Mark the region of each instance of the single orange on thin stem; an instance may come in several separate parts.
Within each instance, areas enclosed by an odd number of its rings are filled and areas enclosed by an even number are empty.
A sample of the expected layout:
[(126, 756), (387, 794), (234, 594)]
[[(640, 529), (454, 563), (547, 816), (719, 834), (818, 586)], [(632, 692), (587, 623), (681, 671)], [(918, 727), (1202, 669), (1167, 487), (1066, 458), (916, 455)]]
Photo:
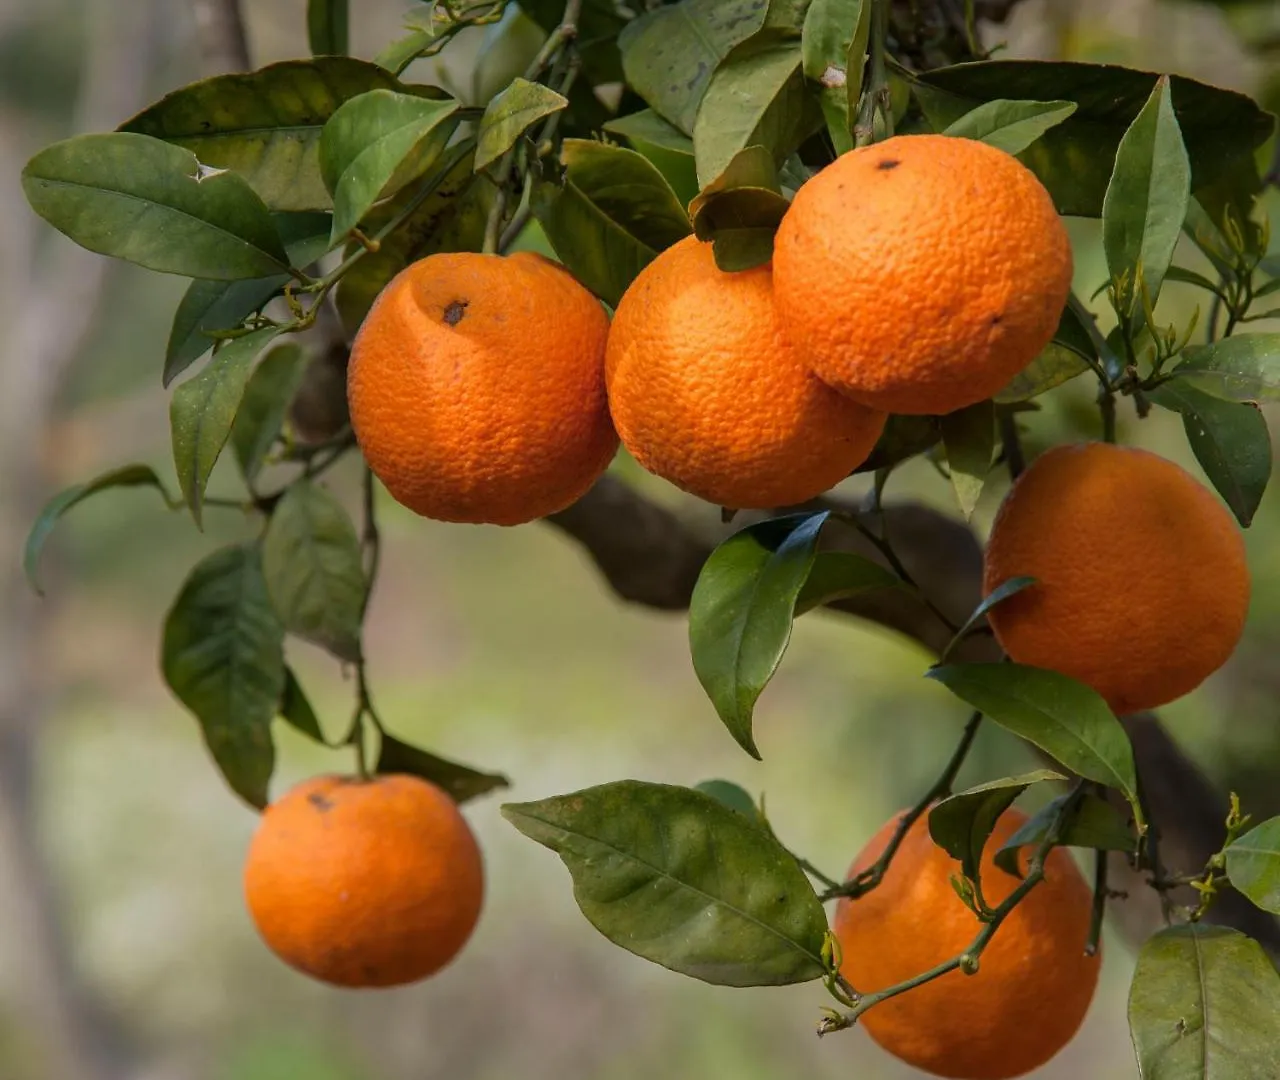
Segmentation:
[(286, 963), (318, 980), (344, 987), (388, 987), (414, 982), (434, 973), (451, 961), (471, 936), (480, 913), (485, 883), (481, 855), (472, 831), (451, 798), (441, 788), (410, 775), (381, 775), (368, 780), (329, 775), (302, 782), (266, 809), (249, 849), (244, 869), (244, 893), (250, 913), (263, 941)]
[(366, 317), (352, 347), (347, 385), (352, 427), (369, 466), (396, 499), (419, 514), (444, 521), (516, 525), (559, 511), (578, 499), (608, 466), (618, 446), (606, 403), (603, 366), (609, 321), (601, 304), (566, 271), (540, 255), (523, 252), (506, 257), (465, 253), (434, 254), (406, 268), (385, 287)]
[[(1099, 955), (1086, 955), (1092, 908), (1092, 891), (1066, 849), (1053, 848), (1045, 861), (1044, 878), (1007, 915), (981, 954), (976, 975), (955, 970), (871, 1007), (858, 1021), (884, 1050), (924, 1071), (956, 1080), (1007, 1080), (1035, 1069), (1055, 1056), (1074, 1036), (1094, 996), (1100, 967)], [(921, 974), (967, 951), (983, 925), (956, 893), (950, 880), (961, 873), (960, 865), (932, 841), (924, 815), (907, 831), (879, 886), (855, 900), (840, 900), (833, 926), (842, 951), (841, 972), (861, 994), (882, 990)], [(993, 856), (1028, 818), (1011, 808), (1001, 816), (985, 846), (979, 872), (983, 897), (992, 908), (1000, 904), (1021, 882), (995, 865)], [(894, 833), (899, 819), (895, 816), (872, 839), (850, 867), (849, 877), (874, 864)], [(1024, 848), (1019, 854), (1024, 873), (1029, 852)]]

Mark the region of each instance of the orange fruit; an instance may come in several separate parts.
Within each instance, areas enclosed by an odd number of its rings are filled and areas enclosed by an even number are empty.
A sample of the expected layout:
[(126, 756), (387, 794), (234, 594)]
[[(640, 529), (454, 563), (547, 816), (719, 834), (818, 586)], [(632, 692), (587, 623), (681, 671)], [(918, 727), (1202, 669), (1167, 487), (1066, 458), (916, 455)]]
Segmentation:
[(991, 397), (1034, 359), (1053, 337), (1069, 293), (1072, 270), (1070, 242), (1049, 195), (1034, 175), (1009, 154), (977, 141), (938, 135), (906, 135), (846, 153), (801, 186), (777, 233), (774, 260), (775, 293), (783, 328), (809, 366), (823, 381), (871, 407), (904, 414), (944, 414)]
[(419, 514), (445, 521), (515, 525), (559, 511), (579, 498), (607, 467), (618, 446), (606, 404), (603, 367), (609, 320), (599, 302), (560, 267), (537, 254), (493, 255), (449, 253), (429, 256), (404, 269), (382, 290), (359, 330), (351, 351), (347, 385), (352, 427), (369, 466), (396, 499)]
[[(1022, 1075), (1048, 1061), (1070, 1041), (1083, 1020), (1096, 989), (1101, 958), (1085, 956), (1093, 893), (1065, 848), (1053, 848), (1046, 861), (1045, 876), (1007, 916), (981, 955), (976, 975), (956, 970), (871, 1007), (859, 1021), (878, 1044), (895, 1056), (933, 1075), (967, 1080), (1001, 1080)], [(966, 951), (983, 926), (952, 889), (950, 878), (960, 874), (960, 864), (932, 842), (925, 815), (912, 824), (878, 887), (855, 900), (840, 900), (833, 926), (842, 950), (842, 973), (862, 994), (881, 990), (922, 973)], [(1028, 818), (1015, 808), (1003, 813), (984, 849), (979, 874), (984, 898), (993, 908), (1006, 898), (1020, 882), (994, 865), (994, 855)], [(850, 877), (874, 863), (897, 827), (897, 816), (885, 824), (852, 864)], [(1020, 853), (1025, 873), (1028, 848)]]
[(997, 605), (987, 616), (998, 641), (1013, 661), (1060, 671), (1093, 687), (1119, 715), (1157, 707), (1186, 694), (1226, 662), (1242, 635), (1250, 598), (1250, 579), (1242, 537), (1232, 517), (1214, 495), (1178, 465), (1146, 451), (1100, 443), (1058, 446), (1041, 455), (1014, 484), (996, 516), (985, 555), (984, 591), (987, 595), (1012, 576), (1033, 576), (1038, 582)]
[(689, 236), (662, 252), (635, 279), (617, 306), (609, 338), (606, 369), (610, 409), (622, 442), (642, 467), (706, 501), (736, 509), (777, 507), (807, 501), (843, 479), (868, 456), (883, 427), (886, 417), (839, 396), (813, 377), (782, 338), (774, 311), (771, 273), (767, 265), (729, 274), (716, 267), (711, 244)]
[(327, 774), (299, 784), (267, 808), (250, 845), (244, 869), (244, 890), (249, 911), (264, 942), (286, 963), (318, 980), (344, 987), (389, 987), (417, 981), (447, 965), (469, 939), (478, 919), (484, 893), (481, 854), (469, 826), (450, 797), (439, 787), (409, 775), (382, 775), (367, 781)]

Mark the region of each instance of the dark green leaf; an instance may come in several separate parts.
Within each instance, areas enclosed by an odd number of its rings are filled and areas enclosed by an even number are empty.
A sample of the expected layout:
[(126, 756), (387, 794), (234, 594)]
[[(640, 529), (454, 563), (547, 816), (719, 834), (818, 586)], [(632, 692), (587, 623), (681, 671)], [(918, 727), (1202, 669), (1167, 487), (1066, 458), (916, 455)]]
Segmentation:
[(293, 728), (314, 741), (325, 745), (326, 741), (316, 713), (291, 668), (285, 667), (285, 681), (279, 709), (280, 716)]
[(323, 57), (272, 64), (253, 72), (222, 75), (188, 85), (168, 95), (127, 122), (120, 129), (161, 138), (193, 151), (205, 165), (234, 170), (245, 178), (270, 207), (281, 210), (328, 210), (331, 201), (322, 181), (318, 161), (320, 137), (325, 124), (344, 101), (374, 89), (404, 90), (397, 79), (378, 65), (348, 57)]
[(1190, 923), (1166, 928), (1149, 939), (1140, 951), (1129, 995), (1128, 1012), (1130, 1031), (1143, 1080), (1255, 1080), (1280, 1075), (1280, 976), (1260, 945), (1239, 931), (1222, 926)]
[(1134, 807), (1136, 821), (1143, 822), (1137, 795), (1133, 751), (1126, 732), (1100, 695), (1087, 686), (1057, 672), (1011, 663), (942, 664), (927, 674), (1001, 726), (1036, 745), (1079, 776), (1118, 788)]
[(867, 459), (854, 470), (856, 474), (875, 472), (892, 467), (930, 449), (941, 441), (940, 424), (937, 417), (890, 415), (883, 433)]
[[(955, 65), (917, 75), (914, 90), (931, 123), (940, 131), (981, 103), (1001, 99), (1074, 101), (1079, 109), (1068, 119), (1051, 129), (1019, 155), (1047, 186), (1061, 214), (1099, 216), (1120, 139), (1150, 96), (1158, 76), (1111, 65), (1027, 60), (999, 60)], [(1274, 120), (1245, 95), (1175, 76), (1171, 79), (1175, 111), (1192, 165), (1192, 190), (1197, 190), (1228, 174), (1238, 163), (1240, 150), (1254, 150), (1270, 136)]]
[(622, 781), (539, 802), (503, 805), (502, 814), (523, 833), (559, 854), (573, 877), (575, 898), (587, 919), (615, 944), (664, 967), (712, 983), (732, 986), (781, 985), (818, 979), (826, 970), (820, 955), (828, 923), (817, 897), (795, 860), (766, 830), (701, 791), (633, 781)]
[(717, 265), (722, 271), (733, 272), (764, 264), (771, 261), (776, 231), (790, 204), (782, 195), (768, 188), (740, 187), (724, 191), (704, 194), (695, 199), (694, 232), (700, 239), (713, 242), (713, 251)]
[(1200, 200), (1194, 196), (1188, 201), (1183, 230), (1213, 265), (1222, 277), (1229, 280), (1234, 276), (1234, 254), (1231, 245), (1215, 220), (1205, 209)]
[(971, 881), (979, 882), (983, 850), (999, 818), (1028, 787), (1039, 782), (1065, 780), (1061, 774), (1046, 770), (1037, 770), (1027, 774), (995, 780), (952, 795), (939, 802), (929, 811), (928, 824), (932, 841), (961, 863), (963, 875)]
[(983, 103), (948, 126), (943, 134), (981, 141), (1013, 155), (1020, 154), (1051, 128), (1063, 122), (1076, 111), (1076, 103), (1067, 101), (1017, 101), (1005, 99), (996, 99)]
[(698, 194), (698, 189), (692, 139), (670, 124), (650, 108), (639, 112), (615, 118), (604, 125), (604, 130), (621, 136), (656, 166), (671, 186), (684, 207)]
[(145, 136), (121, 133), (79, 135), (51, 145), (30, 160), (21, 175), (24, 192), (35, 212), (84, 248), (163, 272), (223, 280), (272, 276), (286, 268), (289, 260), (267, 208), (239, 175), (209, 171), (185, 150)]
[(1147, 102), (1120, 141), (1113, 172), (1103, 203), (1103, 237), (1109, 273), (1115, 289), (1117, 309), (1125, 320), (1143, 310), (1144, 291), (1154, 309), (1181, 231), (1190, 194), (1191, 177), (1190, 164), (1172, 104), (1170, 78), (1161, 76)]
[(689, 608), (689, 637), (694, 670), (724, 723), (737, 742), (753, 757), (760, 758), (751, 730), (754, 705), (777, 668), (789, 642), (797, 601), (813, 566), (819, 534), (829, 515), (825, 513), (778, 518), (745, 528), (719, 545), (704, 565), (694, 589)]
[(286, 630), (324, 647), (340, 659), (355, 663), (361, 657), (361, 626), (366, 588), (359, 540), (354, 526), (344, 507), (322, 487), (304, 479), (292, 484), (272, 513), (263, 539), (262, 558), (269, 596)]
[(763, 24), (766, 5), (757, 0), (685, 0), (647, 12), (632, 20), (620, 34), (619, 41), (626, 81), (658, 114), (685, 133), (692, 135), (699, 106), (715, 69), (734, 46), (752, 36)]
[(177, 388), (171, 400), (170, 415), (175, 466), (184, 498), (199, 526), (201, 521), (204, 492), (212, 470), (230, 433), (256, 358), (281, 331), (276, 327), (266, 327), (230, 341), (217, 351), (203, 371)]
[(429, 753), (383, 733), (376, 771), (380, 773), (396, 773), (412, 775), (430, 782), (443, 789), (456, 803), (461, 804), (495, 790), (510, 786), (507, 778), (499, 774), (485, 773)]
[(805, 582), (795, 602), (795, 612), (797, 616), (823, 605), (875, 589), (900, 587), (903, 583), (894, 573), (869, 559), (857, 554), (837, 551), (818, 551)]
[(759, 809), (752, 796), (742, 787), (732, 782), (718, 779), (699, 782), (694, 789), (711, 797), (730, 809), (738, 812), (755, 822), (761, 821)]
[(342, 104), (324, 126), (319, 147), (319, 164), (324, 183), (333, 196), (334, 210), (330, 243), (337, 244), (362, 219), (374, 203), (393, 194), (423, 174), (434, 164), (456, 128), (458, 103), (452, 99), (433, 100), (379, 88), (353, 98)]
[(254, 480), (281, 431), (289, 407), (301, 383), (310, 359), (309, 354), (297, 344), (289, 343), (274, 347), (263, 359), (250, 376), (230, 434), (231, 443), (243, 475), (250, 483)]
[(349, 50), (349, 0), (308, 0), (307, 14), (308, 34), (310, 50), (314, 56), (331, 55), (345, 55)]
[(198, 563), (184, 584), (165, 621), (161, 661), (164, 677), (175, 694), (199, 721), (212, 756), (232, 789), (253, 806), (264, 808), (275, 759), (270, 726), (286, 689), (282, 630), (268, 599), (259, 549), (254, 543), (223, 548)]
[(1248, 402), (1280, 401), (1280, 333), (1234, 335), (1208, 345), (1189, 346), (1182, 352), (1183, 360), (1173, 372), (1181, 379), (1210, 395), (1229, 401)]
[(820, 102), (836, 154), (841, 154), (853, 148), (852, 121), (859, 100), (873, 5), (865, 0), (811, 0), (805, 19), (802, 34), (803, 73), (820, 86)]
[[(1092, 793), (1085, 793), (1077, 802), (1074, 810), (1059, 827), (1059, 845), (1131, 853), (1137, 851), (1137, 840), (1127, 821), (1112, 804)], [(1005, 872), (1020, 877), (1019, 854), (1022, 848), (1042, 844), (1062, 812), (1064, 804), (1074, 796), (1067, 794), (1052, 800), (1036, 814), (1023, 823), (995, 854), (994, 861)]]
[(1269, 481), (1272, 467), (1272, 449), (1266, 419), (1255, 404), (1225, 401), (1202, 391), (1185, 379), (1172, 379), (1147, 394), (1153, 402), (1181, 414), (1189, 444), (1208, 477), (1244, 528), (1250, 525)]
[(1034, 584), (1037, 579), (1027, 576), (1018, 576), (1006, 580), (984, 597), (957, 633), (956, 638), (961, 638), (984, 618), (990, 610), (1010, 597)]
[(569, 181), (604, 214), (649, 248), (660, 251), (688, 235), (691, 230), (689, 217), (662, 174), (647, 158), (635, 151), (596, 141), (566, 138), (562, 146), (561, 158)]
[(174, 380), (214, 346), (216, 340), (207, 332), (234, 330), (250, 315), (260, 310), (290, 279), (288, 275), (278, 275), (274, 277), (227, 282), (198, 279), (192, 281), (176, 310), (170, 334), (161, 382), (166, 389)]
[(941, 417), (940, 422), (944, 447), (946, 451), (952, 485), (965, 520), (971, 517), (983, 490), (990, 467), (995, 444), (995, 419), (993, 403), (988, 400)]
[[(348, 333), (354, 334), (381, 289), (401, 270), (414, 261), (441, 251), (479, 251), (482, 245), (487, 218), (496, 190), (486, 177), (473, 175), (470, 157), (463, 157), (400, 227), (382, 241), (377, 253), (366, 253), (340, 281), (336, 294), (336, 305)], [(406, 200), (414, 197), (415, 192), (407, 191), (370, 211), (365, 220), (365, 228), (374, 233), (405, 208)]]
[[(1174, 281), (1196, 286), (1215, 294), (1222, 292), (1222, 286), (1200, 274), (1176, 265), (1171, 265), (1166, 272), (1165, 281)], [(1255, 290), (1255, 298), (1261, 294), (1263, 290)]]
[(92, 495), (110, 488), (148, 486), (155, 487), (170, 506), (181, 506), (172, 499), (164, 485), (151, 467), (139, 464), (125, 466), (110, 470), (87, 482), (65, 489), (47, 502), (31, 527), (24, 546), (23, 567), (30, 586), (39, 594), (43, 595), (43, 589), (38, 579), (38, 564), (44, 545), (60, 518), (77, 504)]
[(1260, 908), (1274, 914), (1280, 914), (1280, 817), (1274, 817), (1258, 825), (1229, 845), (1225, 850), (1227, 872), (1234, 886)]
[(748, 146), (760, 146), (767, 150), (777, 166), (809, 136), (820, 121), (814, 110), (803, 78), (800, 43), (761, 35), (735, 48), (717, 68), (707, 88), (698, 111), (693, 133), (698, 180), (703, 187), (717, 179), (737, 154)]
[(516, 144), (521, 135), (540, 120), (568, 106), (568, 99), (546, 86), (517, 77), (508, 87), (493, 98), (486, 108), (479, 127), (474, 167), (479, 170), (496, 161)]
[(1070, 305), (1064, 308), (1055, 337), (1031, 364), (1021, 372), (1002, 390), (993, 397), (998, 404), (1007, 404), (1029, 400), (1071, 379), (1089, 369), (1090, 361), (1097, 361), (1097, 350), (1087, 329)]

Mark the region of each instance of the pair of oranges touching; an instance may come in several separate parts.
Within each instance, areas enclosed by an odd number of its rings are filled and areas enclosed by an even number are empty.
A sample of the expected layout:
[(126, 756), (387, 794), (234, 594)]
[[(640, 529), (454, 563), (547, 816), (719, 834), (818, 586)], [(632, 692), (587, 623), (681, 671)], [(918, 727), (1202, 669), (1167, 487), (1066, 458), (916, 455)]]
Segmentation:
[[(772, 265), (730, 274), (717, 269), (710, 245), (689, 237), (661, 253), (634, 279), (610, 322), (599, 302), (560, 267), (536, 255), (435, 254), (407, 268), (382, 291), (351, 350), (348, 391), (353, 427), (369, 466), (399, 502), (432, 519), (513, 525), (558, 512), (585, 493), (623, 444), (644, 468), (713, 503), (737, 509), (797, 505), (828, 490), (864, 461), (891, 413), (941, 415), (986, 399), (1004, 387), (1052, 338), (1071, 285), (1071, 246), (1046, 190), (1015, 158), (973, 140), (905, 135), (845, 155), (802, 187), (778, 230)], [(1242, 633), (1250, 589), (1241, 536), (1220, 502), (1178, 466), (1144, 451), (1091, 443), (1047, 451), (1016, 482), (997, 515), (986, 554), (984, 591), (1023, 574), (1038, 582), (995, 607), (988, 618), (1011, 659), (1064, 672), (1095, 688), (1119, 714), (1155, 707), (1187, 693), (1226, 661)], [(301, 784), (266, 810), (244, 873), (249, 910), (268, 945), (301, 971), (341, 986), (390, 986), (425, 978), (449, 962), (475, 929), (484, 887), (479, 848), (464, 819), (444, 792), (410, 776), (385, 776), (368, 783), (328, 776)], [(1092, 892), (1066, 851), (1051, 851), (1044, 880), (1001, 926), (972, 978), (957, 971), (872, 1008), (861, 1022), (890, 1053), (939, 1076), (988, 1080), (1018, 1076), (1052, 1058), (1076, 1032), (1096, 988), (1099, 957), (1086, 955)], [(909, 830), (879, 888), (836, 909), (845, 976), (864, 993), (895, 984), (964, 951), (977, 925), (949, 883), (959, 867), (931, 840), (923, 818)], [(1026, 818), (1011, 808), (1000, 818), (981, 865), (986, 900), (998, 905), (1017, 883), (992, 858)], [(896, 818), (869, 842), (850, 873), (872, 864), (889, 840)]]

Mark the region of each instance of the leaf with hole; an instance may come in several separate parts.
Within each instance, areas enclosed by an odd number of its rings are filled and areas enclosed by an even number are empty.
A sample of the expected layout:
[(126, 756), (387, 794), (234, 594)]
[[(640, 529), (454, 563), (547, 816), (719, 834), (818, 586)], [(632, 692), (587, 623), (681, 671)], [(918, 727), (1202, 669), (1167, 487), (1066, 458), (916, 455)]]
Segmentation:
[(1253, 1080), (1280, 1075), (1280, 976), (1260, 944), (1235, 929), (1198, 922), (1165, 928), (1149, 939), (1140, 950), (1129, 993), (1128, 1022), (1140, 1073), (1144, 1080)]
[(271, 515), (262, 543), (263, 567), (271, 600), (286, 630), (324, 647), (340, 659), (356, 663), (361, 657), (361, 625), (366, 589), (359, 538), (346, 510), (325, 488), (305, 479), (292, 483)]
[[(1109, 851), (1136, 852), (1138, 841), (1126, 819), (1111, 803), (1091, 792), (1087, 792), (1077, 800), (1075, 808), (1059, 826), (1059, 845)], [(1019, 827), (995, 854), (994, 863), (1007, 873), (1020, 877), (1019, 853), (1024, 847), (1037, 846), (1043, 842), (1059, 818), (1064, 806), (1074, 796), (1067, 794), (1052, 800)]]
[(541, 120), (565, 108), (568, 104), (567, 98), (546, 86), (517, 76), (508, 87), (493, 98), (486, 108), (479, 126), (474, 166), (478, 171), (495, 162), (514, 146), (526, 131)]
[(399, 740), (384, 732), (376, 769), (378, 773), (398, 773), (411, 775), (430, 782), (446, 791), (456, 803), (461, 804), (496, 790), (510, 786), (507, 778), (499, 774), (483, 772), (435, 755)]
[(1266, 418), (1254, 403), (1225, 401), (1202, 391), (1186, 379), (1174, 379), (1163, 383), (1146, 395), (1154, 403), (1181, 415), (1189, 444), (1209, 479), (1243, 527), (1250, 526), (1268, 484), (1272, 468), (1272, 448)]
[(853, 121), (860, 96), (870, 28), (872, 3), (867, 0), (811, 0), (802, 28), (802, 61), (805, 76), (818, 84), (820, 105), (835, 152), (839, 155), (853, 148)]
[(281, 333), (281, 328), (270, 326), (231, 340), (218, 349), (209, 363), (198, 375), (185, 382), (175, 390), (170, 403), (170, 418), (174, 462), (183, 496), (198, 526), (201, 522), (204, 493), (211, 473), (230, 434), (256, 359), (271, 341)]
[(210, 752), (231, 788), (254, 807), (264, 808), (268, 800), (267, 788), (275, 763), (270, 727), (282, 699), (286, 683), (283, 649), (284, 632), (268, 599), (258, 545), (242, 544), (218, 550), (195, 565), (164, 622), (161, 662), (166, 683), (199, 721)]
[(337, 244), (359, 223), (374, 204), (394, 194), (431, 169), (447, 145), (457, 125), (457, 102), (450, 98), (435, 100), (378, 88), (342, 103), (323, 128), (319, 147), (319, 163), (323, 181), (333, 197), (332, 244)]
[(974, 882), (979, 882), (983, 851), (997, 822), (1006, 810), (1033, 784), (1066, 779), (1061, 774), (1047, 770), (1037, 770), (1027, 774), (999, 779), (950, 795), (934, 805), (929, 811), (928, 826), (933, 841), (961, 864), (963, 876)]
[(82, 247), (158, 271), (219, 280), (268, 277), (287, 269), (289, 259), (268, 209), (240, 175), (208, 169), (188, 151), (142, 135), (117, 133), (78, 135), (45, 148), (29, 161), (21, 174), (24, 193), (35, 212)]
[(1256, 826), (1229, 845), (1225, 850), (1227, 873), (1233, 886), (1260, 908), (1274, 914), (1280, 914), (1280, 817), (1274, 817)]
[(149, 486), (155, 488), (170, 507), (182, 506), (172, 498), (154, 470), (150, 466), (135, 464), (112, 469), (85, 483), (75, 485), (60, 492), (46, 503), (32, 524), (24, 546), (23, 567), (28, 581), (34, 591), (43, 596), (43, 590), (38, 577), (39, 559), (45, 543), (59, 520), (72, 508), (94, 494), (115, 488)]
[(1011, 663), (944, 664), (930, 670), (927, 676), (943, 684), (960, 698), (996, 723), (1033, 744), (1082, 777), (1117, 788), (1129, 801), (1140, 827), (1145, 829), (1138, 799), (1133, 750), (1125, 730), (1099, 694), (1083, 684), (1057, 672)]
[(795, 860), (770, 833), (739, 812), (696, 790), (634, 781), (621, 781), (538, 802), (504, 805), (501, 813), (522, 833), (559, 854), (573, 878), (575, 898), (587, 919), (615, 944), (650, 961), (706, 982), (731, 986), (785, 985), (820, 978), (826, 970), (821, 955), (828, 922), (816, 894)]

